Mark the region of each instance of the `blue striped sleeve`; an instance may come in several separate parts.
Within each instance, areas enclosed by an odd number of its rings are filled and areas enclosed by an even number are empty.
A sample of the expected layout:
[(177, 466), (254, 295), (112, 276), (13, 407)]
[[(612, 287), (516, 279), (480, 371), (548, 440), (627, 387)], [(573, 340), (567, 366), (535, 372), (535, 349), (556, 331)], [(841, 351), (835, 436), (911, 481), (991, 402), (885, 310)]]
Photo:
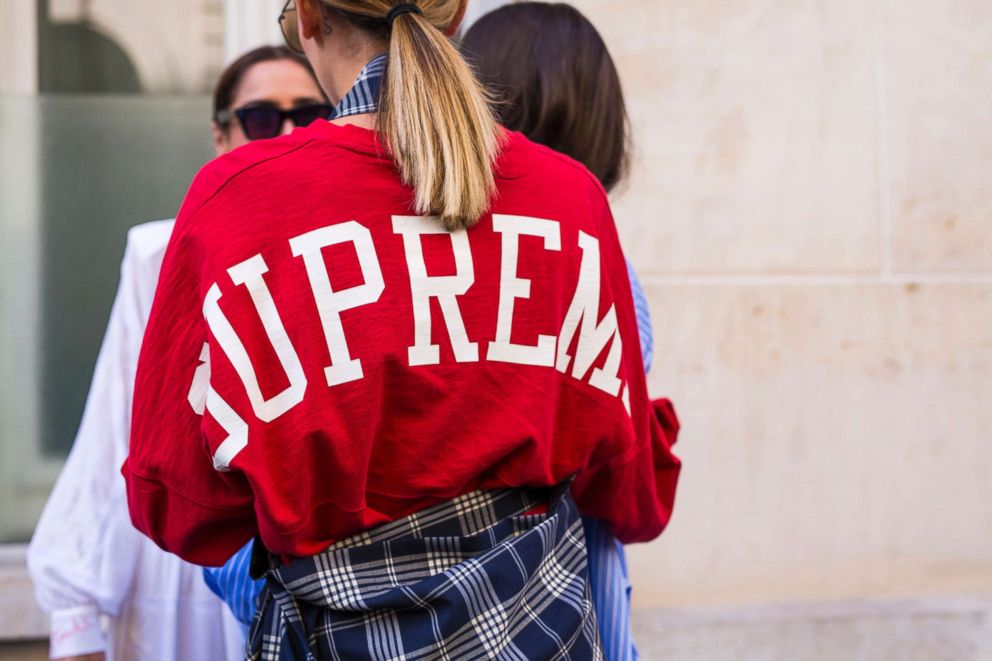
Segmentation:
[(249, 572), (253, 543), (249, 542), (221, 568), (203, 568), (204, 581), (212, 591), (226, 603), (237, 620), (246, 626), (250, 625), (257, 609), (258, 599), (264, 585), (264, 580), (252, 580)]
[(653, 334), (649, 308), (646, 296), (640, 281), (629, 261), (627, 265), (628, 275), (632, 291), (645, 372), (650, 372), (653, 361)]
[[(584, 517), (590, 585), (606, 661), (637, 661), (638, 655), (631, 629), (631, 587), (624, 548), (600, 521)], [(646, 297), (641, 284), (629, 261), (627, 267), (632, 291), (645, 372), (649, 371), (653, 360), (653, 339), (650, 316)]]

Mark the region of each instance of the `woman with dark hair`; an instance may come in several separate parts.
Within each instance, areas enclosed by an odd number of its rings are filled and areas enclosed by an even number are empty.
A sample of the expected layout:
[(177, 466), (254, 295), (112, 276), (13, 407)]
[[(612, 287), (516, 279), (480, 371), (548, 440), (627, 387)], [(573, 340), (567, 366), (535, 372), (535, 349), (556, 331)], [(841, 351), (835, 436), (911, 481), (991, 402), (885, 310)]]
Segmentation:
[[(28, 551), (28, 565), (39, 604), (51, 617), (51, 658), (62, 659), (161, 661), (243, 658), (245, 632), (210, 592), (201, 577), (201, 570), (161, 550), (134, 530), (127, 515), (124, 482), (118, 470), (127, 454), (132, 393), (138, 353), (153, 298), (162, 258), (174, 224), (171, 220), (143, 224), (130, 229), (121, 270), (121, 280), (97, 364), (83, 418), (75, 443), (42, 515)], [(271, 138), (329, 115), (330, 109), (305, 59), (285, 47), (264, 47), (248, 53), (229, 65), (216, 85), (213, 113), (213, 141), (218, 156), (256, 139)], [(109, 618), (110, 627), (106, 634), (100, 624), (103, 617)]]
[(306, 54), (329, 98), (337, 105), (336, 118), (216, 160), (201, 171), (188, 195), (166, 255), (136, 378), (130, 454), (124, 468), (133, 523), (160, 545), (193, 562), (218, 566), (255, 536), (255, 559), (267, 582), (249, 640), (250, 659), (513, 658), (601, 658), (601, 644), (589, 591), (580, 509), (627, 543), (658, 536), (670, 516), (679, 463), (670, 450), (671, 438), (647, 394), (628, 275), (604, 190), (583, 166), (496, 124), (483, 88), (448, 38), (465, 10), (465, 0), (289, 0), (281, 16), (287, 43)]
[[(497, 114), (503, 125), (580, 162), (598, 179), (608, 193), (613, 193), (624, 181), (628, 173), (631, 149), (630, 126), (619, 75), (605, 43), (593, 24), (575, 8), (565, 3), (523, 2), (504, 6), (485, 15), (473, 24), (462, 39), (461, 49), (494, 97)], [(653, 357), (653, 344), (647, 304), (636, 274), (627, 264), (636, 299), (641, 343), (646, 371), (650, 369)]]
[(496, 98), (496, 109), (501, 123), (508, 129), (519, 131), (532, 140), (574, 158), (588, 168), (610, 193), (624, 178), (629, 166), (630, 134), (628, 117), (619, 75), (604, 41), (590, 21), (572, 6), (562, 3), (522, 2), (504, 6), (483, 16), (471, 26), (462, 39), (461, 50), (475, 68), (481, 80)]
[[(561, 3), (527, 2), (504, 6), (481, 17), (465, 34), (460, 47), (495, 98), (497, 111), (503, 125), (584, 164), (610, 193), (625, 179), (629, 164), (630, 138), (629, 123), (619, 76), (608, 49), (593, 24), (574, 7)], [(589, 558), (590, 584), (607, 661), (637, 659), (637, 654), (630, 628), (630, 589), (624, 548), (598, 520), (586, 517), (584, 521)], [(651, 325), (646, 296), (629, 262), (628, 268), (637, 316), (645, 372), (650, 371), (653, 349)], [(677, 424), (673, 413), (669, 423), (674, 428)]]
[(305, 58), (284, 46), (263, 46), (244, 54), (225, 69), (218, 80), (213, 97), (213, 120), (212, 127), (214, 147), (219, 156), (251, 141), (272, 138), (290, 133), (296, 127), (304, 127), (319, 119), (329, 119), (332, 109), (316, 82), (313, 72)]

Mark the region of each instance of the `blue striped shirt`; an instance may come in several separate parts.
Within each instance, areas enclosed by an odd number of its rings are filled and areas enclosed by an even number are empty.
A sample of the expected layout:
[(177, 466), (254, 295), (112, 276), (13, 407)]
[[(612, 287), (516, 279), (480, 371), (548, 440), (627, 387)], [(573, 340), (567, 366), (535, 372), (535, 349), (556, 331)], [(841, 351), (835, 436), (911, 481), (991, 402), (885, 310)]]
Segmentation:
[(628, 275), (632, 291), (637, 323), (643, 363), (645, 373), (650, 372), (653, 362), (653, 335), (649, 307), (643, 287), (632, 265), (628, 260), (627, 265)]
[(221, 568), (203, 568), (204, 579), (210, 590), (223, 600), (231, 610), (236, 619), (245, 626), (245, 633), (256, 612), (259, 598), (265, 582), (264, 580), (254, 580), (249, 576), (253, 542), (249, 542)]
[[(630, 627), (630, 585), (624, 548), (597, 519), (584, 518), (591, 592), (598, 620), (601, 640), (607, 661), (635, 661), (638, 657)], [(247, 628), (254, 616), (264, 581), (253, 581), (248, 574), (253, 544), (249, 543), (230, 559), (223, 568), (204, 568), (204, 579), (210, 589), (228, 604), (236, 618)], [(354, 86), (335, 109), (335, 118), (375, 111), (387, 60), (386, 55), (380, 55), (369, 62), (359, 75)], [(650, 370), (653, 359), (653, 339), (649, 309), (643, 288), (629, 261), (627, 266), (631, 287), (645, 372)]]

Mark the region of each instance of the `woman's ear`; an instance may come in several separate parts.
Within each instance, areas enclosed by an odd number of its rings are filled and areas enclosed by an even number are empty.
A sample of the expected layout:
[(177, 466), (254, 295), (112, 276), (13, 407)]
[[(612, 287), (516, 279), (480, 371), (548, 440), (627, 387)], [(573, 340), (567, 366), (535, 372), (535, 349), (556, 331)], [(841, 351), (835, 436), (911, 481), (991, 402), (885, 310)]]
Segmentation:
[(320, 0), (296, 0), (300, 29), (302, 36), (307, 39), (312, 39), (321, 33), (324, 21), (323, 4)]
[(221, 128), (219, 124), (215, 121), (211, 122), (212, 132), (212, 141), (217, 157), (229, 151), (229, 138), (225, 130)]
[(468, 0), (461, 0), (454, 19), (445, 31), (445, 35), (450, 38), (456, 34), (463, 21), (467, 8)]

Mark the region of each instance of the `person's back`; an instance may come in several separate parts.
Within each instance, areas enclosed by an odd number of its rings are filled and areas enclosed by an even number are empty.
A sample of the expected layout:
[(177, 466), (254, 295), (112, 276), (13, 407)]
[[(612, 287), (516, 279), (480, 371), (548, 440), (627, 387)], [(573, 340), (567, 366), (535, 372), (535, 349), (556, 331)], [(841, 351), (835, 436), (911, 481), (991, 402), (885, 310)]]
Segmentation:
[[(185, 497), (185, 509), (150, 510), (142, 523), (168, 548), (206, 564), (223, 562), (252, 535), (256, 511), (263, 540), (272, 552), (298, 557), (315, 553), (338, 539), (475, 489), (509, 486), (553, 486), (579, 471), (578, 504), (607, 520), (629, 542), (656, 536), (668, 515), (658, 503), (654, 480), (632, 479), (650, 440), (651, 424), (632, 309), (629, 284), (604, 192), (582, 165), (510, 133), (497, 164), (497, 194), (491, 211), (469, 230), (449, 234), (433, 219), (414, 215), (409, 193), (371, 130), (320, 123), (279, 140), (250, 146), (210, 164), (193, 187), (175, 233), (159, 290), (177, 294), (151, 323), (147, 343), (170, 345), (168, 356), (143, 356), (143, 361), (168, 360), (152, 379), (139, 377), (135, 416), (143, 453), (133, 452), (128, 468), (143, 499)], [(191, 478), (198, 466), (213, 470), (189, 455), (175, 455), (167, 440), (177, 432), (166, 420), (196, 422), (185, 392), (205, 392), (194, 377), (206, 336), (196, 323), (201, 301), (212, 341), (206, 407), (216, 422), (203, 428), (215, 465), (239, 471), (252, 485), (229, 476), (204, 490)], [(581, 489), (590, 475), (609, 466), (603, 488)], [(177, 470), (147, 474), (144, 462)], [(229, 507), (220, 522), (211, 514), (219, 506)]]

